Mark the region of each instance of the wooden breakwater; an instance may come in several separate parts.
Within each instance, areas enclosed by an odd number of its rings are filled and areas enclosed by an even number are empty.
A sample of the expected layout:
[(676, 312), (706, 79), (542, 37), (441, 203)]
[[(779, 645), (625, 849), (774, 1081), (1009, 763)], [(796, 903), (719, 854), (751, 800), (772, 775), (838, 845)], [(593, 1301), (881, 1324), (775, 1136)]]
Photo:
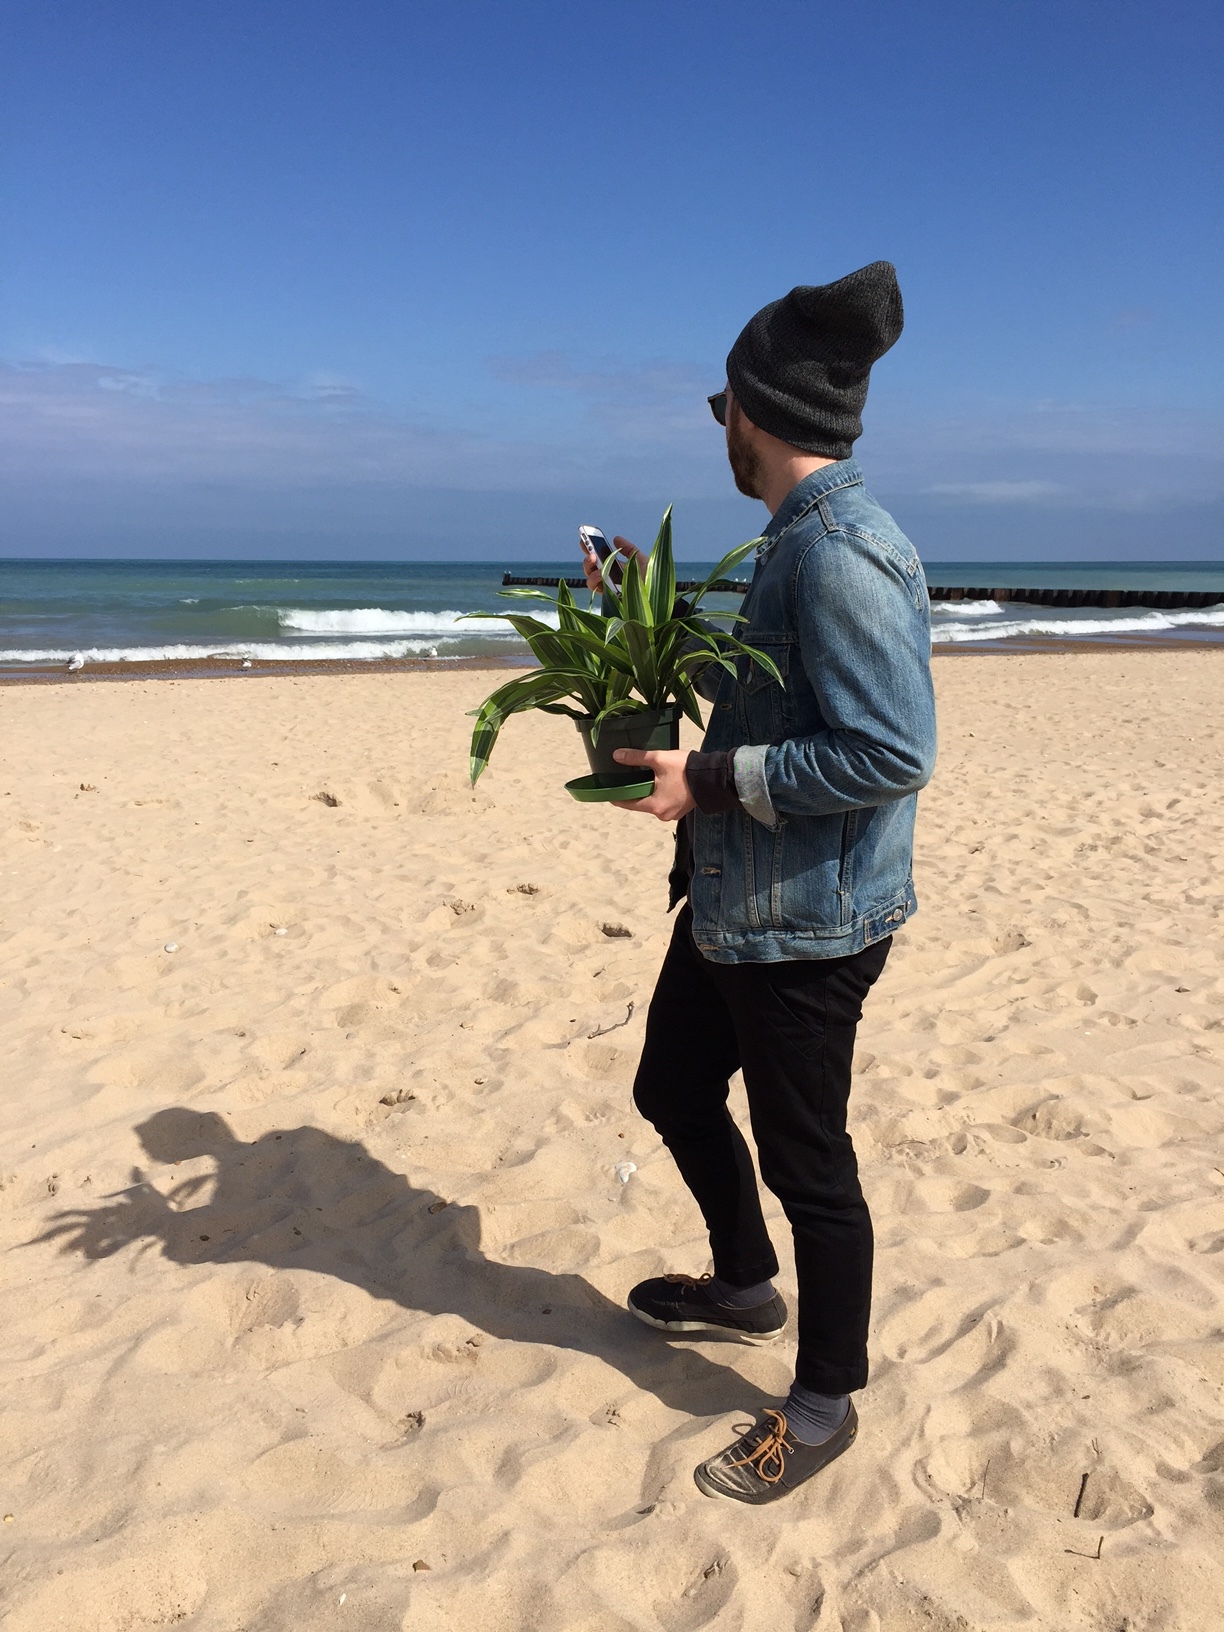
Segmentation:
[(1000, 603), (1012, 602), (1054, 608), (1096, 608), (1109, 609), (1130, 608), (1184, 610), (1207, 607), (1224, 602), (1224, 589), (1213, 591), (1192, 591), (1141, 589), (1130, 590), (1049, 588), (1043, 589), (992, 587), (931, 586), (928, 591), (931, 603), (990, 600)]
[[(1224, 589), (1213, 591), (1192, 591), (1145, 589), (1123, 590), (1101, 589), (929, 586), (928, 593), (932, 603), (987, 600), (1003, 603), (1012, 602), (1054, 608), (1074, 608), (1188, 610), (1224, 604)], [(586, 588), (585, 579), (579, 577), (555, 578), (543, 576), (519, 576), (506, 572), (503, 577), (503, 586), (525, 586), (555, 588), (560, 580), (573, 590)], [(709, 587), (717, 593), (744, 594), (749, 586), (747, 581), (719, 580)], [(681, 594), (700, 588), (700, 581), (677, 581), (676, 588)]]
[[(502, 586), (529, 586), (555, 589), (559, 582), (564, 582), (570, 589), (583, 589), (587, 587), (585, 578), (576, 577), (516, 576), (508, 572), (503, 575)], [(720, 593), (743, 594), (749, 587), (748, 581), (716, 580), (710, 587), (711, 591)], [(676, 590), (681, 593), (692, 592), (701, 587), (702, 580), (676, 581)]]

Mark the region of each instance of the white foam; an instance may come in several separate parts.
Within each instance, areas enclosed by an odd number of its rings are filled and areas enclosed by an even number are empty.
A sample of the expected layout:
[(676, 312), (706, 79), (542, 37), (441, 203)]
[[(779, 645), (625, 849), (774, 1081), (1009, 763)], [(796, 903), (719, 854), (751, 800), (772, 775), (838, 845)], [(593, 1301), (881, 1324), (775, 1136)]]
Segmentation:
[[(317, 610), (286, 608), (278, 610), (278, 622), (283, 629), (315, 637), (400, 634), (432, 639), (462, 637), (513, 637), (515, 632), (509, 623), (501, 619), (463, 620), (463, 614), (452, 609), (434, 612), (412, 611), (395, 611), (378, 608)], [(531, 612), (553, 627), (557, 624), (556, 614)]]
[(931, 603), (932, 616), (936, 617), (946, 613), (952, 613), (959, 617), (984, 617), (998, 615), (1005, 609), (993, 600), (976, 600), (974, 601), (940, 602)]
[(427, 639), (378, 642), (368, 641), (329, 644), (321, 649), (320, 645), (291, 642), (227, 643), (214, 645), (188, 644), (142, 647), (73, 649), (20, 649), (0, 650), (0, 664), (67, 664), (79, 656), (87, 664), (187, 662), (209, 659), (276, 661), (365, 661), (421, 655), (437, 655), (435, 642)]
[[(1174, 611), (1149, 610), (1141, 612), (1129, 609), (1110, 615), (1077, 616), (1072, 608), (1060, 614), (1032, 615), (1020, 613), (1014, 603), (974, 602), (957, 604), (954, 618), (933, 610), (932, 640), (935, 644), (1002, 639), (1024, 635), (1071, 638), (1093, 635), (1152, 633), (1190, 627), (1224, 628), (1224, 602), (1205, 608)], [(984, 621), (957, 621), (967, 612), (970, 619)], [(988, 615), (987, 608), (997, 616), (987, 623)]]
[[(394, 613), (373, 609), (365, 611), (280, 614), (322, 619), (376, 617), (407, 620), (413, 635), (395, 639), (340, 639), (341, 634), (360, 634), (363, 629), (338, 626), (318, 629), (315, 639), (253, 642), (230, 642), (99, 648), (0, 649), (0, 665), (76, 663), (78, 657), (86, 664), (189, 662), (211, 659), (272, 661), (373, 661), (425, 655), (439, 656), (438, 647), (495, 636), (489, 644), (498, 646), (515, 631), (501, 619), (462, 622), (458, 613)], [(945, 611), (949, 603), (938, 603), (933, 609), (933, 644), (1004, 640), (1025, 635), (1064, 638), (1118, 634), (1154, 634), (1181, 628), (1224, 629), (1224, 601), (1207, 608), (1172, 611), (1124, 609), (1113, 615), (1077, 616), (1073, 608), (1056, 615), (1022, 615), (1017, 604), (988, 602), (955, 603), (955, 616)], [(440, 659), (460, 654), (441, 652)]]

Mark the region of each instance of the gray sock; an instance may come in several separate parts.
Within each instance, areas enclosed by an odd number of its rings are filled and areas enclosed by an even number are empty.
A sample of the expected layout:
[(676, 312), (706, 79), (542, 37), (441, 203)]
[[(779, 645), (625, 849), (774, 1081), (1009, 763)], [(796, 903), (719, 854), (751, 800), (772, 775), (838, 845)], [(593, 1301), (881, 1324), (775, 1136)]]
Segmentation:
[(827, 1440), (845, 1420), (849, 1410), (849, 1395), (830, 1396), (816, 1392), (794, 1382), (783, 1408), (789, 1431), (803, 1444), (818, 1445)]
[(737, 1287), (714, 1275), (708, 1284), (707, 1289), (716, 1302), (723, 1306), (738, 1309), (747, 1309), (757, 1307), (771, 1300), (776, 1295), (772, 1281), (767, 1280), (748, 1287)]

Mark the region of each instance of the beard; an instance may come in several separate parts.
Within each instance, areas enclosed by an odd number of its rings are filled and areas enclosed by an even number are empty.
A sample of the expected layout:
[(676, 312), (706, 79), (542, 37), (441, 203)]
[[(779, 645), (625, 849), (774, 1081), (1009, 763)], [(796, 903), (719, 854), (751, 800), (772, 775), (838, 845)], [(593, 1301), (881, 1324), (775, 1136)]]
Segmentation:
[(732, 423), (727, 430), (727, 455), (737, 489), (746, 497), (760, 499), (763, 484), (763, 474), (761, 460), (756, 450), (747, 442), (737, 424)]

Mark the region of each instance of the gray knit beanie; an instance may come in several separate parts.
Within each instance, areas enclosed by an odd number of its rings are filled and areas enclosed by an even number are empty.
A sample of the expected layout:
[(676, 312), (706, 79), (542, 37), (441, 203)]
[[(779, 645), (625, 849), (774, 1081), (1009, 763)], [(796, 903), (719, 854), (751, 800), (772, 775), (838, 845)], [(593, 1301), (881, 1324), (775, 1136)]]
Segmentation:
[(727, 359), (727, 381), (748, 418), (761, 429), (803, 451), (836, 459), (849, 458), (854, 440), (862, 433), (861, 413), (866, 399), (870, 366), (892, 346), (903, 329), (903, 308), (894, 265), (880, 260), (825, 286), (801, 286), (759, 311), (742, 330)]

